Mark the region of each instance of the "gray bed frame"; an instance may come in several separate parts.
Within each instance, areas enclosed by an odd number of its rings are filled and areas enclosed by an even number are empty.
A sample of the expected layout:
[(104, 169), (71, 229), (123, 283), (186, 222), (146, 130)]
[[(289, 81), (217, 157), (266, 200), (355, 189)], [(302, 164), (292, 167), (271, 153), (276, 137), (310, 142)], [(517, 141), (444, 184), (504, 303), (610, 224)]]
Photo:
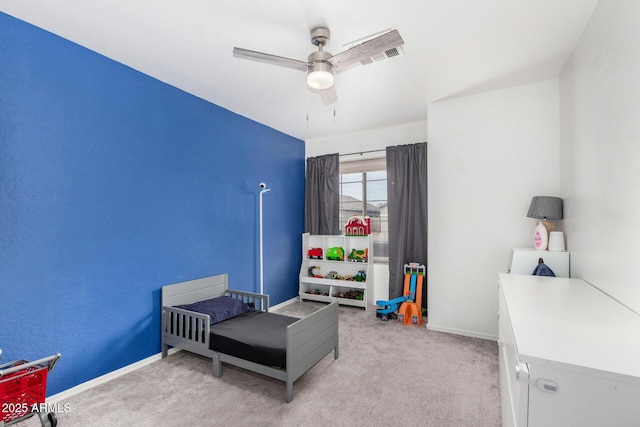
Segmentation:
[[(306, 372), (333, 350), (335, 359), (339, 358), (338, 331), (338, 303), (334, 302), (287, 327), (286, 350), (286, 369), (276, 368), (259, 364), (226, 354), (214, 351), (209, 348), (210, 332), (210, 321), (207, 315), (172, 307), (226, 295), (255, 305), (255, 310), (269, 311), (269, 295), (228, 289), (228, 273), (214, 276), (162, 286), (162, 358), (167, 356), (169, 346), (178, 348), (211, 358), (213, 363), (213, 375), (219, 379), (222, 375), (222, 362), (223, 362), (286, 382), (286, 402), (293, 400), (293, 383)], [(196, 330), (199, 333), (188, 333)]]

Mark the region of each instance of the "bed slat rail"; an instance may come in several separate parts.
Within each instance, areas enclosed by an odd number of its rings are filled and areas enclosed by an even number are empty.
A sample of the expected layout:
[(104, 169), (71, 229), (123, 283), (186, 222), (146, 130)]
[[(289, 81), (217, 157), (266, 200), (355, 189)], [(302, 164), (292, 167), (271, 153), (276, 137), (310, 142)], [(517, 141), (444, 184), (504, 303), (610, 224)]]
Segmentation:
[(269, 312), (269, 296), (267, 295), (256, 293), (244, 291), (232, 290), (228, 289), (226, 292), (227, 296), (240, 300), (247, 304), (253, 304), (255, 309), (255, 310)]
[(173, 345), (172, 341), (176, 339), (196, 347), (205, 349), (209, 349), (210, 329), (210, 319), (209, 315), (194, 312), (173, 307), (162, 307), (162, 326), (163, 356), (166, 351), (166, 345)]

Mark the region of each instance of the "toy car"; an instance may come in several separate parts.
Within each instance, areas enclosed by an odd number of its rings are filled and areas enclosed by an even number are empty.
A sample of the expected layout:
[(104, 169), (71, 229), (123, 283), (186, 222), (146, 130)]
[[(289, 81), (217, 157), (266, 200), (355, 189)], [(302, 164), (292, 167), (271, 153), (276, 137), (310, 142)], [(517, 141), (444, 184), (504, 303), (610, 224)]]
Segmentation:
[(350, 261), (355, 262), (367, 262), (368, 260), (368, 249), (359, 250), (357, 249), (352, 249), (351, 252), (348, 257)]
[(327, 249), (326, 258), (328, 260), (344, 261), (344, 249), (341, 247), (333, 247)]
[(353, 276), (353, 280), (356, 281), (361, 282), (365, 282), (366, 280), (366, 274), (364, 270), (360, 270), (357, 274)]
[(308, 250), (307, 257), (310, 259), (323, 259), (323, 252), (322, 248), (311, 248)]

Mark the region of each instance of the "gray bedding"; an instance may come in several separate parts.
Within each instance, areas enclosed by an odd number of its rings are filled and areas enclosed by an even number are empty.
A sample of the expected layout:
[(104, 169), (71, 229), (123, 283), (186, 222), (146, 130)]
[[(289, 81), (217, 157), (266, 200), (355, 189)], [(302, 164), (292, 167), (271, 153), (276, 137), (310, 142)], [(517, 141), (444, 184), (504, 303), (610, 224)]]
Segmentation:
[(216, 351), (264, 365), (281, 368), (286, 368), (286, 350), (287, 326), (299, 320), (298, 318), (260, 311), (250, 311), (232, 318), (212, 325), (210, 331), (210, 349)]

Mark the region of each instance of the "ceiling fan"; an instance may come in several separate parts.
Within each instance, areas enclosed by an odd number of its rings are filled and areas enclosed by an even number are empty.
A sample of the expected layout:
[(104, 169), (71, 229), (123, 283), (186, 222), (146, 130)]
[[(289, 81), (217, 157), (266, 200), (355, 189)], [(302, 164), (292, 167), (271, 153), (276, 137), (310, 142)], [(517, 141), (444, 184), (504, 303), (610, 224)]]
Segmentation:
[(235, 47), (232, 54), (236, 57), (254, 60), (295, 69), (307, 72), (307, 84), (311, 90), (319, 93), (325, 104), (333, 104), (338, 100), (334, 84), (334, 72), (340, 72), (359, 62), (366, 64), (374, 62), (382, 55), (386, 58), (399, 55), (398, 48), (404, 44), (403, 40), (397, 30), (392, 30), (356, 45), (340, 53), (333, 55), (323, 49), (330, 39), (330, 30), (325, 27), (316, 27), (311, 30), (311, 43), (319, 48), (318, 50), (309, 54), (307, 62), (264, 53)]

